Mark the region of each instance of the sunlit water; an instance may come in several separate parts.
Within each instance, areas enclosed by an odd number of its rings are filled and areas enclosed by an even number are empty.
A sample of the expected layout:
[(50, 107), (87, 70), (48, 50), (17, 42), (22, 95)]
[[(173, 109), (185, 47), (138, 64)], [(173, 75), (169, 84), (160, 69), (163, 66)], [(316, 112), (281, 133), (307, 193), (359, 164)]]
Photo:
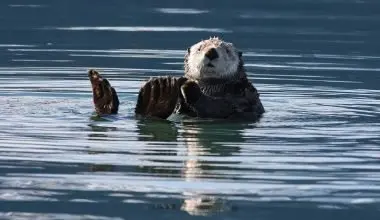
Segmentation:
[[(9, 0), (0, 2), (0, 219), (188, 219), (202, 216), (217, 219), (377, 219), (380, 212), (380, 76), (380, 46), (379, 41), (380, 1), (350, 1), (237, 1), (207, 1), (203, 2), (177, 1), (85, 1)], [(230, 123), (203, 121), (184, 121), (174, 123), (150, 120), (136, 120), (132, 115), (139, 86), (150, 76), (165, 75), (183, 75), (183, 58), (187, 47), (214, 34), (234, 43), (243, 51), (248, 74), (261, 94), (261, 98), (267, 112), (259, 123)], [(90, 85), (86, 74), (87, 68), (95, 68), (101, 71), (118, 91), (121, 102), (120, 115), (100, 119), (94, 117)]]

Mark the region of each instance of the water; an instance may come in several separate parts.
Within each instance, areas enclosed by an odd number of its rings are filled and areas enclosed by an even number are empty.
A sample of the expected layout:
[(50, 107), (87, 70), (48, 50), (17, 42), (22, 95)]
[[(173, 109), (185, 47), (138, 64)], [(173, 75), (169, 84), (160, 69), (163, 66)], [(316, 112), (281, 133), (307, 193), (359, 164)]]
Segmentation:
[[(380, 64), (379, 42), (380, 2), (376, 0), (350, 0), (228, 1), (221, 0), (197, 1), (92, 1), (2, 0), (0, 7), (0, 219), (188, 219), (199, 218), (224, 219), (377, 219), (380, 212), (380, 103)], [(157, 75), (182, 75), (183, 58), (187, 47), (200, 40), (216, 35), (234, 43), (243, 51), (248, 74), (260, 92), (262, 101), (267, 111), (259, 123), (218, 123), (186, 121), (177, 123), (149, 120), (134, 120), (133, 110), (138, 90), (145, 79)], [(90, 85), (86, 74), (87, 68), (95, 68), (101, 71), (117, 89), (121, 103), (120, 114), (100, 120), (94, 117)]]

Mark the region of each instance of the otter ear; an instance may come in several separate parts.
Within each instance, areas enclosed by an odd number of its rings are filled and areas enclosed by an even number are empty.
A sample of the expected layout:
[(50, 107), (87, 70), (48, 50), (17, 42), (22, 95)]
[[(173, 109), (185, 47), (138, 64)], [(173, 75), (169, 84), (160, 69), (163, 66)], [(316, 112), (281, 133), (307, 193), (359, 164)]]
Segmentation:
[(238, 55), (240, 59), (241, 58), (243, 54), (243, 52), (242, 51), (238, 51)]
[(190, 47), (188, 47), (187, 50), (188, 53), (190, 53)]

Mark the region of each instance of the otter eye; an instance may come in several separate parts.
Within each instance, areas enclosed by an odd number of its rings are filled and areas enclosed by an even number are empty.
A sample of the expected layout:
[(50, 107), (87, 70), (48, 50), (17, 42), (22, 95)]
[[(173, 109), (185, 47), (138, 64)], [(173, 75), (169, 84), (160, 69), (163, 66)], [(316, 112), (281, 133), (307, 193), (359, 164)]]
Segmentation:
[(230, 54), (230, 50), (227, 48), (226, 47), (226, 51), (228, 55)]

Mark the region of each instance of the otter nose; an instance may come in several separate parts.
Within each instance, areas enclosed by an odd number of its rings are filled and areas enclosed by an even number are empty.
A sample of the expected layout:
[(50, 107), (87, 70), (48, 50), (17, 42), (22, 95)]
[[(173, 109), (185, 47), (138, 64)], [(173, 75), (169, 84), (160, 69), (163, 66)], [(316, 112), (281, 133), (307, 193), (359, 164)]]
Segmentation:
[(205, 56), (209, 58), (211, 60), (213, 60), (219, 57), (217, 52), (215, 48), (212, 48), (206, 52)]

